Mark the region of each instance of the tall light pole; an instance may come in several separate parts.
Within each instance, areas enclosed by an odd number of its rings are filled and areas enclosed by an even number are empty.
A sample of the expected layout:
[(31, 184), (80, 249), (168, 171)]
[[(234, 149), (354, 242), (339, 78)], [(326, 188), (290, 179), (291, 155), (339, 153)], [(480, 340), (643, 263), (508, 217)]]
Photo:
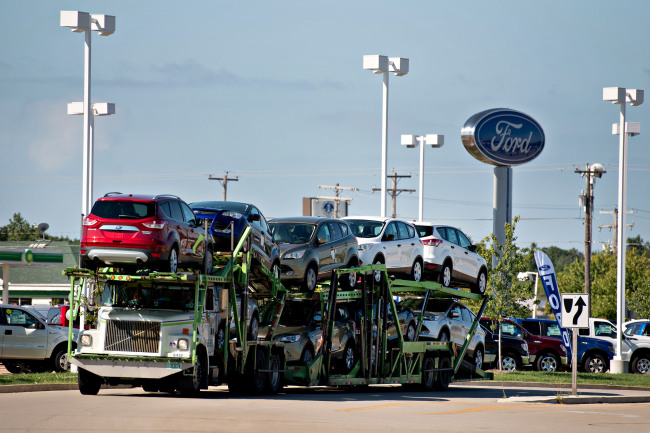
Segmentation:
[(611, 364), (611, 373), (624, 373), (628, 371), (628, 362), (622, 359), (622, 330), (625, 317), (625, 289), (626, 215), (627, 173), (627, 165), (628, 135), (636, 135), (640, 133), (640, 123), (626, 123), (626, 103), (630, 102), (632, 106), (642, 105), (644, 98), (644, 90), (628, 89), (617, 87), (603, 88), (603, 100), (610, 101), (614, 104), (620, 104), (620, 116), (619, 123), (613, 125), (613, 134), (619, 134), (619, 177), (618, 200), (617, 243), (617, 332), (616, 353)]
[(405, 58), (393, 57), (389, 58), (382, 55), (363, 55), (363, 69), (372, 71), (376, 74), (383, 74), (382, 134), (382, 159), (381, 182), (381, 216), (386, 217), (387, 167), (387, 143), (388, 121), (388, 104), (389, 72), (393, 72), (397, 76), (401, 76), (406, 75), (409, 71), (409, 59)]
[(586, 189), (584, 195), (580, 197), (583, 199), (585, 210), (585, 263), (584, 267), (585, 293), (591, 295), (590, 265), (591, 259), (592, 227), (592, 215), (593, 211), (594, 189), (595, 178), (600, 178), (606, 171), (601, 164), (595, 164), (591, 165), (587, 164), (586, 169), (583, 170), (576, 167), (575, 172), (587, 177), (586, 178)]
[[(90, 14), (85, 12), (75, 11), (60, 11), (60, 26), (69, 28), (76, 33), (85, 33), (84, 90), (84, 103), (73, 103), (68, 105), (68, 114), (83, 114), (84, 118), (83, 145), (82, 219), (87, 216), (92, 205), (92, 183), (93, 155), (94, 150), (93, 141), (94, 115), (114, 114), (115, 106), (111, 103), (98, 104), (94, 106), (91, 102), (91, 31), (97, 31), (102, 36), (107, 36), (113, 34), (115, 30), (115, 17), (111, 15)], [(96, 114), (94, 108), (98, 109)]]
[(441, 148), (444, 144), (444, 135), (436, 134), (428, 134), (423, 136), (419, 136), (408, 134), (403, 134), (401, 137), (401, 144), (409, 148), (414, 148), (420, 145), (419, 188), (419, 208), (418, 221), (423, 221), (423, 192), (424, 184), (423, 180), (424, 172), (424, 151), (425, 145), (429, 145), (433, 148)]

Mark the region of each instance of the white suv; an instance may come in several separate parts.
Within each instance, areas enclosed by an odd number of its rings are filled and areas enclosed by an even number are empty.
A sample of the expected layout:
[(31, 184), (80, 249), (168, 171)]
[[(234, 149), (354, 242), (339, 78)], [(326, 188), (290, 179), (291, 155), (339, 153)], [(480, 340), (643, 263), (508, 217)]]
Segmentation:
[(454, 282), (469, 286), (472, 292), (482, 294), (486, 291), (487, 277), (487, 267), (486, 262), (476, 251), (476, 246), (471, 243), (466, 235), (460, 230), (453, 227), (425, 222), (419, 222), (414, 224), (424, 246), (424, 274), (433, 274), (443, 286), (448, 287)]
[(361, 264), (374, 264), (381, 263), (386, 265), (388, 271), (394, 273), (409, 273), (414, 281), (422, 280), (423, 264), (423, 246), (412, 223), (399, 219), (379, 217), (343, 217), (350, 227), (353, 235), (357, 238), (359, 262)]

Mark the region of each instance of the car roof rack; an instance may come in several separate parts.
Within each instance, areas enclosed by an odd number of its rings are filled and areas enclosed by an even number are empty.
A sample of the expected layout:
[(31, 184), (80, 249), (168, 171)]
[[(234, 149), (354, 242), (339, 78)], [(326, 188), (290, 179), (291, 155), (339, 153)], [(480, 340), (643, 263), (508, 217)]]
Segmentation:
[(159, 194), (154, 196), (154, 199), (162, 198), (166, 197), (170, 198), (174, 198), (180, 200), (182, 200), (178, 196), (170, 194)]
[(120, 195), (123, 193), (119, 192), (109, 192), (105, 194), (104, 193), (103, 197), (108, 197), (114, 195)]

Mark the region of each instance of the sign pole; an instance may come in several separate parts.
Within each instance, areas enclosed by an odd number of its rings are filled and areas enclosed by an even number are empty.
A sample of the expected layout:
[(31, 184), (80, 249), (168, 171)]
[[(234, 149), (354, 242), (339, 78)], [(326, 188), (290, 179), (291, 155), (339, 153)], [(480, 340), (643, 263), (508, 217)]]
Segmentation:
[(578, 342), (578, 334), (577, 329), (573, 329), (573, 340), (572, 347), (573, 345), (572, 356), (572, 394), (577, 396), (577, 360), (578, 346), (577, 348)]

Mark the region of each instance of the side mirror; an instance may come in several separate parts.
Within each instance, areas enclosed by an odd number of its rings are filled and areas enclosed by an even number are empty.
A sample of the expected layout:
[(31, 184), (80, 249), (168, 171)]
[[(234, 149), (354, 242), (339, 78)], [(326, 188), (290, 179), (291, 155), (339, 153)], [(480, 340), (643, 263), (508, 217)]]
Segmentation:
[(460, 313), (457, 311), (452, 311), (449, 316), (452, 318), (458, 318), (460, 317)]
[(325, 238), (318, 238), (317, 241), (317, 245), (321, 245), (327, 243), (327, 239)]
[(470, 245), (468, 248), (469, 251), (476, 253), (477, 251), (477, 246), (475, 245)]
[(255, 221), (259, 221), (261, 220), (261, 216), (258, 214), (251, 214), (250, 216), (249, 214), (248, 221), (251, 222)]

